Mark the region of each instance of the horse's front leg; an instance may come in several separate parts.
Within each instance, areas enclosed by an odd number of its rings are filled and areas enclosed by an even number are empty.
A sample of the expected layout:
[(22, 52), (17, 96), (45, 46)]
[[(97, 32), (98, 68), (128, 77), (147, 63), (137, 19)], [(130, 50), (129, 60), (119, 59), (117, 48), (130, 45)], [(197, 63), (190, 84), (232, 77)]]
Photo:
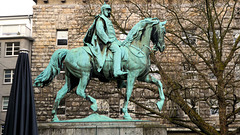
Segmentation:
[(160, 111), (161, 111), (164, 103), (165, 97), (164, 95), (161, 81), (150, 75), (148, 75), (144, 78), (138, 80), (141, 81), (154, 84), (158, 87), (160, 99), (161, 100), (156, 103), (159, 110)]
[(92, 103), (91, 108), (94, 112), (97, 111), (97, 104), (96, 99), (95, 99), (92, 97), (88, 95), (86, 95), (85, 90), (89, 81), (90, 77), (90, 72), (83, 72), (81, 78), (80, 78), (78, 86), (76, 90), (76, 94), (84, 98), (85, 99), (86, 99)]
[(131, 120), (132, 119), (130, 115), (128, 113), (128, 103), (131, 96), (134, 85), (134, 81), (135, 83), (137, 73), (135, 72), (129, 72), (127, 78), (127, 87), (126, 96), (123, 109), (122, 110), (124, 114), (124, 119), (125, 119)]

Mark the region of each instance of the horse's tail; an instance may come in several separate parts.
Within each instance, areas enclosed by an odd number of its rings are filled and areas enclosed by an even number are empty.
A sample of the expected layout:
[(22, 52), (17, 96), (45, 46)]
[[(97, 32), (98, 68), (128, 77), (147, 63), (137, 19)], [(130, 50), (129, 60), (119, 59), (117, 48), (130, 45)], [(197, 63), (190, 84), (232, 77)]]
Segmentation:
[(40, 76), (39, 74), (35, 80), (34, 85), (34, 86), (41, 87), (39, 86), (43, 87), (47, 85), (52, 81), (54, 77), (60, 73), (61, 68), (63, 65), (62, 66), (63, 61), (69, 50), (65, 49), (58, 49), (60, 50), (56, 50), (53, 54), (50, 60), (49, 64), (45, 70), (40, 73)]

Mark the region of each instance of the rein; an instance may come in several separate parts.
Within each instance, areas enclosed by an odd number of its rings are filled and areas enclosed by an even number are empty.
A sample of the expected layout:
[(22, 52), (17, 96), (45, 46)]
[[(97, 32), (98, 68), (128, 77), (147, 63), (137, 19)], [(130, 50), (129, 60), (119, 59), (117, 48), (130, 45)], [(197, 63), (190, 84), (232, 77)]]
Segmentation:
[[(131, 44), (132, 45), (126, 46), (131, 53), (135, 56), (138, 57), (143, 57), (147, 55), (143, 52), (143, 47), (144, 47), (148, 48), (150, 52), (153, 50), (153, 49), (146, 45), (142, 45), (144, 46), (141, 48), (135, 46)], [(140, 56), (134, 53), (129, 47), (131, 47), (137, 50), (139, 55), (139, 53), (143, 54), (143, 56)]]
[(131, 53), (135, 56), (137, 57), (141, 57), (140, 56), (135, 54), (129, 47), (131, 47), (137, 50), (139, 54), (140, 53), (143, 54), (145, 57), (146, 54), (141, 50), (143, 49), (139, 49), (141, 48), (135, 46), (131, 44), (130, 46), (126, 46)]
[(150, 53), (153, 49), (146, 45), (142, 45), (149, 49)]

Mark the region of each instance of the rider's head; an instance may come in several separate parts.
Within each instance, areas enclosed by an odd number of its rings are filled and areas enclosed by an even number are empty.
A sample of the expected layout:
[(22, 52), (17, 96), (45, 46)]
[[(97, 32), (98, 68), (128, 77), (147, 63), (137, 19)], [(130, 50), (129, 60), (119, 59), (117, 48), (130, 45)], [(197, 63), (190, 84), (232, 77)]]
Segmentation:
[(111, 13), (111, 9), (110, 5), (109, 5), (105, 3), (104, 3), (101, 8), (101, 13), (105, 16), (109, 18)]

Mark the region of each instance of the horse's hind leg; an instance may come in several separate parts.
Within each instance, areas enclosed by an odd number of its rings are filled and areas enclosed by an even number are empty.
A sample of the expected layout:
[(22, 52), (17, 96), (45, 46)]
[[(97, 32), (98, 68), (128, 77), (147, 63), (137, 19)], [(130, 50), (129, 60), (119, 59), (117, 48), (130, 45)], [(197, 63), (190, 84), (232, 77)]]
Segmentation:
[(59, 104), (61, 100), (66, 94), (68, 91), (67, 80), (66, 82), (62, 88), (57, 92), (57, 95), (54, 103), (52, 112), (53, 116), (53, 121), (59, 121), (58, 117), (57, 116), (57, 111)]
[(91, 108), (94, 112), (97, 111), (97, 104), (96, 99), (95, 99), (92, 97), (88, 95), (86, 95), (85, 90), (89, 81), (90, 77), (90, 73), (85, 73), (87, 72), (83, 73), (82, 74), (82, 75), (79, 81), (78, 88), (77, 86), (76, 94), (82, 97), (83, 97), (83, 98), (88, 100), (92, 103)]
[(162, 85), (161, 81), (150, 75), (148, 75), (144, 78), (139, 80), (141, 81), (148, 82), (146, 83), (151, 83), (155, 84), (158, 88), (159, 91), (160, 101), (159, 101), (156, 103), (159, 110), (160, 112), (162, 108), (164, 103), (165, 97), (163, 92)]

